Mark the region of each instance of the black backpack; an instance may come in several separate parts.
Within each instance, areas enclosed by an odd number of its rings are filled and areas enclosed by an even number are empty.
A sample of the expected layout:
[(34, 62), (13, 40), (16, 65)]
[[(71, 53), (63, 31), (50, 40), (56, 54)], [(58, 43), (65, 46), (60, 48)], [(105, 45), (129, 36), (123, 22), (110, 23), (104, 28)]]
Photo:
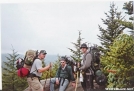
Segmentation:
[(107, 79), (103, 72), (101, 70), (97, 70), (95, 73), (95, 80), (97, 84), (101, 86), (106, 84), (107, 83)]
[(100, 52), (97, 46), (91, 46), (90, 49), (89, 53), (92, 55), (91, 68), (94, 72), (95, 80), (98, 85), (105, 85), (107, 82), (107, 78), (101, 70), (100, 67)]
[(98, 46), (92, 46), (88, 49), (90, 49), (88, 53), (85, 55), (85, 59), (86, 59), (86, 55), (90, 53), (92, 57), (91, 66), (90, 68), (95, 72), (96, 70), (100, 70), (100, 52), (98, 48), (96, 47)]
[(16, 66), (17, 70), (18, 70), (23, 67), (24, 63), (24, 60), (22, 58), (18, 58), (16, 64)]

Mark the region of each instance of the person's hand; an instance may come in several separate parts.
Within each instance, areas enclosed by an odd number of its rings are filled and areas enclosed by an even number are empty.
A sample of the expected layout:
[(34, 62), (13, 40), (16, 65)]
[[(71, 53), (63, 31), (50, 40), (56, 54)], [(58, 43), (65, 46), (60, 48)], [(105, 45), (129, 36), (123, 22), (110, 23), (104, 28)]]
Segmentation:
[(52, 65), (51, 62), (50, 62), (49, 66), (51, 69)]
[(80, 71), (80, 70), (77, 66), (76, 71)]
[(59, 81), (60, 80), (56, 79), (56, 84), (59, 85)]
[(72, 85), (75, 89), (76, 86), (76, 83), (72, 82), (71, 86)]

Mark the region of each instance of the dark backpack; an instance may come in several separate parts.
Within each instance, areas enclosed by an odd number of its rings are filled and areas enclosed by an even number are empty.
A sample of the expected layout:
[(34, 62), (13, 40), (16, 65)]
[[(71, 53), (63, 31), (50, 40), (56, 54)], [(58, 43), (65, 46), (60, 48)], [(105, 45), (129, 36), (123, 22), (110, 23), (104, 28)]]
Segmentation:
[(101, 70), (97, 70), (95, 73), (95, 80), (97, 84), (101, 86), (106, 84), (107, 83), (107, 79), (103, 72)]
[[(90, 68), (94, 71), (95, 80), (98, 85), (105, 85), (107, 82), (107, 78), (101, 70), (100, 67), (100, 52), (97, 46), (91, 46), (90, 49), (89, 53), (90, 53), (92, 57), (91, 66)], [(87, 54), (88, 54), (88, 53), (87, 52)]]
[(94, 46), (90, 47), (90, 49), (89, 53), (90, 53), (92, 57), (91, 66), (92, 70), (95, 72), (95, 71), (100, 69), (100, 52), (98, 48), (96, 47), (98, 46)]

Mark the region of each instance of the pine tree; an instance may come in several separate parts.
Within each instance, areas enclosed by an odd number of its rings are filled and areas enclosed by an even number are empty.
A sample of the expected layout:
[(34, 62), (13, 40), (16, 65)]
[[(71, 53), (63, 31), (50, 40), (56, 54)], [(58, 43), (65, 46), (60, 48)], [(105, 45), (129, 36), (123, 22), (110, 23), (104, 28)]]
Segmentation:
[(8, 61), (9, 62), (4, 62), (4, 65), (6, 66), (2, 67), (2, 72), (3, 70), (2, 75), (2, 91), (21, 91), (25, 88), (27, 87), (27, 82), (25, 78), (20, 78), (17, 76), (17, 72), (16, 65), (15, 64), (17, 59), (19, 55), (18, 53), (17, 55), (17, 51), (16, 53), (14, 49), (13, 48), (13, 53), (8, 55), (10, 56), (8, 57), (6, 57)]
[(134, 2), (133, 1), (129, 1), (129, 2), (124, 3), (123, 8), (123, 9), (127, 11), (125, 13), (130, 16), (129, 20), (125, 21), (121, 21), (121, 24), (126, 27), (132, 30), (130, 31), (134, 37), (133, 23), (134, 16), (133, 13), (134, 15), (133, 10), (133, 4)]
[(68, 48), (73, 54), (71, 56), (73, 59), (74, 60), (77, 62), (80, 62), (81, 60), (81, 56), (82, 54), (80, 50), (80, 47), (82, 43), (83, 38), (81, 38), (81, 31), (79, 31), (79, 36), (77, 40), (77, 43), (73, 43), (72, 41), (73, 46), (74, 44), (75, 50), (70, 48)]
[[(51, 64), (53, 64), (53, 65), (51, 69), (52, 70), (49, 70), (43, 73), (41, 79), (42, 80), (48, 79), (54, 77), (55, 77), (57, 70), (59, 67), (59, 58), (58, 60)], [(50, 74), (50, 72), (51, 72), (51, 73)], [(50, 78), (50, 76), (51, 76), (51, 77)]]
[(105, 66), (104, 71), (108, 73), (108, 86), (106, 87), (113, 88), (132, 88), (134, 85), (134, 45), (133, 47), (134, 43), (134, 39), (130, 36), (126, 34), (122, 34), (118, 36), (113, 43), (114, 44), (110, 46), (110, 52), (106, 53), (108, 54), (104, 56), (102, 56), (102, 62)]
[(105, 14), (107, 18), (106, 19), (102, 19), (103, 23), (104, 24), (108, 27), (106, 29), (102, 28), (99, 24), (99, 30), (101, 34), (100, 35), (96, 35), (98, 36), (100, 41), (101, 41), (101, 45), (103, 46), (100, 46), (100, 49), (104, 54), (109, 51), (109, 46), (112, 45), (112, 44), (114, 40), (118, 35), (122, 33), (125, 28), (125, 27), (120, 24), (119, 21), (120, 19), (122, 22), (123, 18), (121, 15), (121, 12), (118, 12), (116, 7), (115, 9), (115, 4), (113, 3), (111, 4), (110, 5), (110, 11), (107, 12), (109, 13), (105, 13)]

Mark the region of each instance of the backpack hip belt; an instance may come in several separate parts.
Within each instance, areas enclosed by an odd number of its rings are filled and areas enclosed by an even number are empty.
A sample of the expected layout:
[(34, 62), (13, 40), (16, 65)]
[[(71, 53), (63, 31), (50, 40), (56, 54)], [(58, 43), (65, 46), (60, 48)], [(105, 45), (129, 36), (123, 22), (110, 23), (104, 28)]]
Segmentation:
[(39, 78), (41, 77), (34, 75), (36, 74), (31, 73), (26, 77), (32, 77), (30, 78), (35, 77)]

